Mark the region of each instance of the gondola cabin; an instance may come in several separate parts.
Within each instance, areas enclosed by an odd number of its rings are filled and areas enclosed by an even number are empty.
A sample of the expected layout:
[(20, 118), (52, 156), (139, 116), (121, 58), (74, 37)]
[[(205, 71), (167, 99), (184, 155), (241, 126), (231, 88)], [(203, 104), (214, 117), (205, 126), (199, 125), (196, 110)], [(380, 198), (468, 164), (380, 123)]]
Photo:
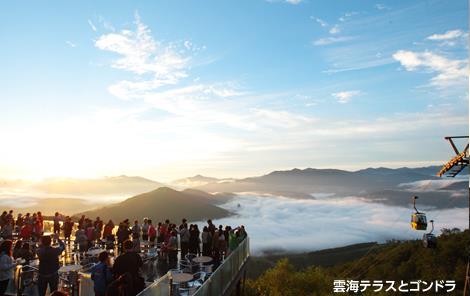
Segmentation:
[(418, 197), (417, 196), (413, 196), (413, 204), (415, 211), (416, 212), (411, 215), (411, 227), (416, 230), (426, 230), (427, 228), (427, 221), (425, 213), (419, 212), (416, 207), (416, 199), (418, 199)]
[(437, 240), (436, 236), (432, 233), (434, 229), (434, 227), (433, 220), (430, 220), (430, 222), (432, 226), (432, 228), (430, 232), (423, 235), (423, 246), (426, 248), (436, 248), (437, 246)]
[(437, 246), (437, 239), (435, 235), (431, 233), (427, 233), (423, 235), (423, 246), (426, 248), (436, 248)]
[(426, 230), (427, 228), (427, 222), (425, 213), (418, 213), (420, 212), (412, 214), (411, 219), (411, 225), (413, 229), (418, 230)]

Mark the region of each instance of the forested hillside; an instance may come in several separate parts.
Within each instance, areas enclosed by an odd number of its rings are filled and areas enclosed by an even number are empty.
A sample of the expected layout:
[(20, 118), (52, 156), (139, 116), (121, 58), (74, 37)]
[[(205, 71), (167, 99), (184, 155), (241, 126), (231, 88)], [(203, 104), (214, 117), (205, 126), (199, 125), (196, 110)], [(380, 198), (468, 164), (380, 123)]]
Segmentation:
[[(247, 286), (248, 295), (269, 295), (273, 296), (282, 295), (342, 295), (333, 292), (333, 281), (342, 279), (371, 280), (384, 280), (406, 281), (421, 280), (429, 282), (439, 280), (455, 280), (457, 285), (456, 290), (445, 295), (461, 295), (463, 290), (468, 250), (468, 230), (461, 232), (457, 230), (445, 230), (438, 238), (438, 247), (434, 249), (427, 249), (423, 247), (421, 241), (390, 242), (386, 244), (378, 245), (371, 244), (366, 253), (356, 259), (345, 263), (338, 263), (328, 267), (323, 263), (303, 268), (304, 263), (299, 259), (299, 255), (292, 255), (292, 263), (288, 257), (278, 260), (276, 266), (269, 269), (256, 279), (248, 281)], [(371, 289), (366, 295), (393, 295), (393, 293), (373, 293)], [(336, 262), (337, 252), (330, 251), (332, 262)], [(310, 255), (310, 259), (306, 254), (305, 261), (312, 260), (315, 256)], [(350, 253), (352, 249), (345, 249)]]

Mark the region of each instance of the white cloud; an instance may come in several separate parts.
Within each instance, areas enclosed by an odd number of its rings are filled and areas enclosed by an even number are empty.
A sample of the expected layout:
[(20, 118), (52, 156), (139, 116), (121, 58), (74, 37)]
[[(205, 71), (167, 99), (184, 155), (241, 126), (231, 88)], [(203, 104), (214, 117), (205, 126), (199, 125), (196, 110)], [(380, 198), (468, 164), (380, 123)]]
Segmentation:
[(97, 28), (96, 27), (90, 19), (88, 19), (88, 23), (91, 29), (95, 32), (97, 31)]
[(341, 22), (345, 22), (351, 18), (351, 17), (360, 13), (356, 12), (352, 11), (353, 12), (347, 12), (342, 16), (338, 19)]
[(442, 34), (434, 34), (430, 36), (427, 37), (428, 40), (440, 41), (444, 40), (448, 40), (458, 38), (464, 35), (465, 34), (463, 31), (459, 30), (450, 30)]
[(314, 20), (319, 24), (320, 24), (321, 27), (327, 27), (328, 25), (328, 23), (321, 19), (316, 17), (310, 17)]
[(316, 46), (320, 46), (333, 44), (343, 42), (345, 42), (353, 39), (353, 37), (347, 36), (342, 36), (340, 37), (331, 37), (321, 38), (314, 41), (313, 44)]
[[(357, 243), (376, 241), (382, 243), (391, 239), (421, 239), (420, 235), (411, 229), (409, 222), (410, 208), (393, 207), (375, 203), (370, 203), (355, 197), (314, 199), (293, 199), (267, 195), (263, 196), (252, 194), (242, 194), (221, 206), (237, 215), (214, 221), (217, 225), (244, 225), (251, 239), (251, 248), (254, 253), (259, 255), (266, 251), (272, 250), (296, 252), (307, 251), (336, 247)], [(437, 220), (435, 233), (440, 234), (440, 229), (458, 227), (462, 229), (468, 226), (465, 223), (468, 212), (463, 208), (437, 211), (427, 211), (428, 215), (433, 217)]]
[(442, 179), (436, 180), (424, 180), (407, 183), (403, 183), (398, 186), (401, 187), (408, 191), (427, 192), (445, 189), (445, 187), (446, 187), (455, 183), (461, 182), (466, 179), (457, 177), (457, 178)]
[(69, 47), (74, 48), (77, 46), (76, 44), (70, 41), (66, 41), (66, 43)]
[(115, 29), (114, 26), (109, 22), (102, 16), (101, 15), (99, 16), (98, 17), (99, 24), (100, 22), (104, 28), (109, 31), (113, 31), (114, 33)]
[(376, 4), (375, 7), (377, 10), (387, 10), (389, 9), (386, 5), (382, 4), (378, 3), (380, 4)]
[[(427, 131), (441, 122), (446, 122), (446, 127), (465, 126), (469, 117), (455, 116), (449, 121), (447, 114), (440, 116), (429, 114), (390, 115), (386, 118), (374, 118), (358, 121), (344, 119), (316, 118), (285, 104), (286, 100), (295, 96), (288, 92), (280, 94), (259, 94), (248, 92), (238, 82), (212, 81), (190, 77), (190, 66), (198, 65), (195, 56), (189, 56), (183, 42), (178, 45), (165, 43), (152, 37), (148, 28), (137, 18), (137, 29), (131, 31), (127, 30), (103, 35), (96, 41), (102, 40), (101, 48), (119, 54), (117, 60), (112, 63), (112, 67), (130, 72), (135, 78), (118, 82), (110, 86), (110, 91), (117, 96), (135, 101), (126, 103), (143, 105), (146, 109), (130, 118), (115, 120), (126, 124), (125, 133), (120, 133), (116, 141), (104, 146), (102, 150), (109, 149), (111, 144), (119, 145), (119, 139), (128, 138), (138, 147), (145, 146), (151, 151), (157, 149), (160, 156), (159, 160), (170, 168), (173, 174), (179, 173), (185, 176), (189, 171), (199, 173), (204, 171), (194, 171), (196, 167), (207, 168), (209, 163), (218, 170), (222, 167), (233, 166), (246, 173), (254, 159), (262, 161), (271, 166), (275, 163), (283, 167), (287, 164), (283, 161), (276, 161), (279, 152), (290, 152), (293, 158), (315, 149), (321, 149), (318, 143), (340, 136), (344, 143), (350, 144), (352, 140), (369, 139), (373, 135), (380, 133), (381, 139), (399, 135), (406, 131), (410, 133)], [(168, 71), (160, 72), (161, 52), (170, 51), (180, 63), (162, 63)], [(358, 91), (336, 93), (335, 99), (347, 103)], [(151, 169), (145, 161), (129, 159), (126, 164), (130, 163), (131, 168), (140, 166)], [(198, 147), (197, 153), (190, 153), (186, 148), (194, 145)], [(137, 153), (143, 158), (156, 152)], [(120, 126), (112, 124), (112, 130), (120, 131)], [(330, 155), (338, 152), (332, 147)], [(131, 152), (133, 147), (123, 146)], [(330, 147), (322, 153), (330, 153)], [(177, 77), (173, 73), (184, 73)], [(207, 147), (215, 143), (216, 147)], [(323, 102), (332, 101), (325, 98)], [(176, 149), (170, 147), (182, 147)]]
[(341, 31), (339, 25), (335, 24), (337, 25), (334, 25), (331, 29), (330, 27), (329, 33), (332, 34), (337, 34)]
[(352, 91), (345, 91), (334, 93), (331, 95), (334, 97), (338, 100), (339, 103), (347, 103), (355, 96), (359, 95), (360, 93), (360, 91), (354, 90)]
[(273, 126), (283, 128), (288, 128), (301, 127), (310, 124), (315, 121), (313, 118), (292, 113), (284, 111), (279, 111), (264, 109), (253, 108), (251, 111), (256, 119), (257, 123), (259, 124), (264, 122), (265, 125)]
[(172, 44), (164, 44), (153, 39), (150, 30), (141, 22), (140, 17), (136, 13), (136, 31), (124, 30), (118, 33), (111, 33), (100, 36), (94, 45), (99, 49), (110, 51), (119, 54), (121, 57), (114, 61), (112, 67), (132, 72), (139, 75), (147, 74), (151, 75), (151, 79), (144, 81), (122, 81), (110, 87), (110, 91), (114, 94), (120, 97), (125, 97), (130, 95), (135, 91), (146, 91), (158, 88), (165, 85), (175, 84), (181, 79), (187, 76), (186, 70), (189, 66), (189, 62), (190, 58), (182, 55)]
[[(96, 47), (117, 53), (121, 56), (111, 65), (115, 68), (125, 70), (137, 74), (139, 78), (133, 81), (124, 80), (109, 86), (110, 93), (122, 99), (139, 99), (147, 103), (150, 107), (164, 111), (173, 116), (177, 116), (180, 122), (190, 121), (201, 126), (211, 123), (221, 124), (234, 128), (248, 130), (279, 128), (291, 128), (307, 121), (305, 117), (285, 111), (281, 112), (267, 109), (253, 108), (245, 92), (241, 91), (236, 83), (227, 82), (207, 83), (196, 83), (192, 81), (188, 84), (188, 79), (189, 57), (184, 56), (171, 45), (166, 46), (152, 37), (149, 29), (141, 21), (136, 14), (136, 31), (124, 30), (118, 33), (105, 34), (96, 41)], [(186, 48), (193, 48), (192, 43), (188, 41), (182, 45)], [(145, 79), (149, 74), (151, 79)], [(245, 108), (241, 107), (246, 104)]]
[(187, 49), (191, 49), (192, 47), (192, 43), (191, 42), (187, 40), (187, 41), (184, 42), (184, 47)]
[(468, 76), (468, 60), (453, 60), (437, 54), (428, 51), (420, 52), (416, 52), (403, 50), (399, 50), (393, 54), (393, 58), (401, 63), (402, 66), (408, 71), (412, 71), (423, 70), (430, 73), (434, 73), (434, 77), (431, 78), (430, 85), (440, 88), (444, 88), (455, 85), (461, 85), (462, 83), (466, 84)]

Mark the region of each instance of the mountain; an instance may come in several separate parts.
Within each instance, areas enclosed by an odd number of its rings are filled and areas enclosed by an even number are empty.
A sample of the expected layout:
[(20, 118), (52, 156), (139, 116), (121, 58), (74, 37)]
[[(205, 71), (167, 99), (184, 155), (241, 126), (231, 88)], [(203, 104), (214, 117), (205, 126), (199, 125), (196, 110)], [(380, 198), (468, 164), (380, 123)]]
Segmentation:
[(97, 204), (91, 202), (83, 199), (71, 198), (37, 198), (39, 199), (22, 200), (17, 203), (13, 207), (11, 204), (1, 205), (3, 209), (13, 209), (17, 213), (21, 213), (25, 214), (28, 212), (32, 213), (35, 212), (40, 211), (46, 216), (53, 216), (56, 211), (64, 215), (71, 215), (75, 213), (79, 209), (86, 210), (90, 210), (96, 208)]
[(291, 197), (307, 197), (315, 193), (334, 193), (338, 195), (354, 195), (386, 189), (393, 189), (402, 183), (406, 183), (423, 180), (436, 180), (439, 179), (430, 173), (437, 171), (437, 167), (428, 167), (424, 168), (401, 168), (397, 169), (379, 168), (371, 168), (355, 171), (349, 171), (333, 169), (315, 169), (311, 168), (303, 169), (294, 169), (286, 171), (275, 171), (263, 176), (240, 179), (230, 182), (225, 182), (209, 183), (195, 188), (211, 192), (248, 192), (267, 193), (290, 196)]
[(460, 181), (452, 183), (441, 188), (440, 190), (458, 190), (467, 189), (468, 191), (469, 185), (469, 181), (467, 180), (462, 180), (464, 181)]
[[(416, 191), (400, 190), (391, 189), (381, 190), (365, 194), (363, 197), (370, 201), (392, 206), (398, 206), (411, 207), (411, 196), (419, 196), (418, 207), (421, 210), (426, 210), (430, 208), (444, 209), (453, 208), (467, 208), (469, 204), (468, 197), (468, 190), (462, 185), (463, 189), (455, 186), (455, 190)], [(468, 187), (468, 181), (466, 185)]]
[(210, 194), (196, 190), (177, 191), (167, 187), (160, 187), (158, 189), (132, 197), (121, 202), (94, 210), (76, 214), (76, 216), (83, 214), (89, 217), (100, 217), (106, 220), (111, 218), (114, 222), (118, 222), (128, 218), (132, 220), (136, 219), (140, 220), (144, 217), (150, 217), (156, 222), (168, 219), (179, 222), (182, 218), (186, 218), (190, 221), (199, 221), (209, 219), (218, 219), (231, 215), (228, 211), (219, 207), (214, 204), (216, 197)]
[(185, 178), (180, 179), (170, 182), (171, 185), (178, 188), (193, 188), (210, 184), (225, 183), (229, 183), (234, 181), (237, 179), (230, 178), (226, 178), (222, 179), (204, 176), (202, 175), (196, 175), (196, 176)]
[(436, 177), (437, 171), (438, 173), (442, 166), (426, 166), (428, 167), (409, 168), (405, 167), (394, 169), (387, 168), (383, 167), (375, 168), (369, 168), (361, 170), (355, 171), (358, 173), (376, 174), (385, 175), (408, 174), (408, 173), (413, 174), (419, 174), (423, 175)]
[(363, 243), (334, 248), (327, 249), (310, 252), (302, 253), (269, 254), (265, 253), (261, 256), (253, 256), (248, 263), (247, 276), (252, 279), (259, 277), (263, 272), (270, 268), (274, 268), (279, 260), (286, 258), (294, 265), (296, 269), (305, 269), (312, 265), (326, 267), (338, 264), (343, 264), (361, 257), (367, 254), (371, 248), (376, 248), (380, 246), (375, 242), (368, 243)]
[(446, 178), (440, 178), (434, 175), (441, 168), (437, 166), (416, 168), (369, 168), (356, 171), (349, 171), (334, 169), (316, 169), (312, 168), (281, 171), (275, 171), (262, 176), (234, 180), (230, 182), (223, 182), (209, 183), (195, 188), (209, 192), (251, 192), (261, 194), (270, 194), (302, 199), (333, 197), (358, 196), (372, 202), (382, 203), (388, 205), (410, 207), (410, 197), (414, 195), (420, 196), (420, 206), (438, 208), (467, 207), (468, 203), (467, 193), (468, 187), (468, 180), (461, 179), (450, 185), (445, 182)]
[(219, 182), (220, 179), (215, 178), (211, 177), (208, 177), (200, 175), (196, 175), (196, 176), (184, 178), (173, 181), (169, 183), (175, 186), (185, 188), (202, 186), (211, 183), (215, 183)]
[(131, 195), (146, 192), (165, 185), (164, 184), (141, 177), (136, 177), (121, 175), (123, 176), (107, 177), (96, 179), (80, 179), (66, 178), (48, 179), (40, 182), (33, 185), (33, 188), (49, 194), (87, 195)]

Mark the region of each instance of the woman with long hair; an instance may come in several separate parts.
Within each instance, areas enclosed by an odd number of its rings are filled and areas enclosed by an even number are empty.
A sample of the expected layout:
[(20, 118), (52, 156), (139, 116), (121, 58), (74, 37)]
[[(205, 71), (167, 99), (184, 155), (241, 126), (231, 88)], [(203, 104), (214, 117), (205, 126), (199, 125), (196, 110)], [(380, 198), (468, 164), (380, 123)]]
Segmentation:
[(13, 261), (12, 254), (12, 246), (13, 244), (11, 240), (6, 240), (1, 243), (0, 248), (0, 296), (5, 295), (9, 282), (14, 276), (14, 269), (17, 264)]
[(13, 253), (13, 258), (16, 259), (20, 257), (20, 255), (23, 243), (21, 240), (17, 240), (13, 249), (12, 255)]

